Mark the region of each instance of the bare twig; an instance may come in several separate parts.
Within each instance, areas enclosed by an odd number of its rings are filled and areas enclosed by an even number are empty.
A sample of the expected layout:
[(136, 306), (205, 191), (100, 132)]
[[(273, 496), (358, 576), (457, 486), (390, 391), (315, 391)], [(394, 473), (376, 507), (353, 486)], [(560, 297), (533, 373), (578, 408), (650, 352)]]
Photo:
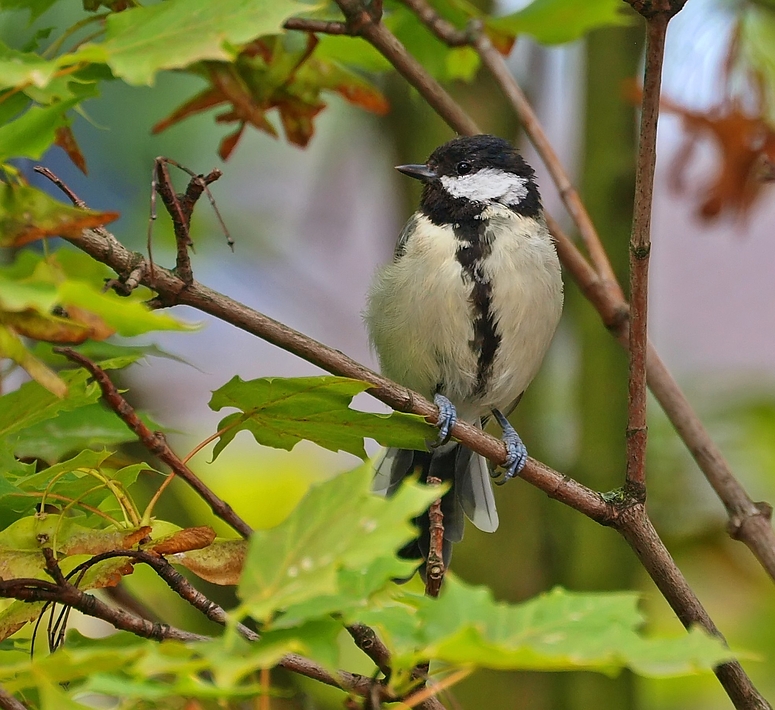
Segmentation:
[(472, 135), (481, 132), (476, 124), (449, 95), (437, 81), (433, 79), (390, 31), (382, 23), (378, 22), (359, 0), (335, 0), (347, 19), (347, 24), (351, 32), (364, 38), (386, 57), (400, 74), (421, 93), (423, 97), (440, 116), (451, 126), (461, 134)]
[[(133, 408), (119, 392), (106, 373), (95, 363), (83, 355), (69, 348), (55, 348), (56, 351), (87, 370), (95, 379), (101, 388), (105, 402), (137, 436), (146, 449), (165, 463), (206, 501), (215, 515), (224, 521), (246, 538), (253, 532), (250, 526), (224, 501), (219, 497), (184, 464), (168, 445), (162, 432), (152, 432), (138, 416)], [(160, 270), (157, 266), (155, 277), (158, 278)]]
[(299, 18), (294, 17), (285, 21), (284, 28), (288, 30), (297, 30), (302, 31), (338, 35), (351, 35), (353, 34), (345, 23), (334, 21), (318, 20)]
[(656, 140), (659, 109), (661, 79), (665, 39), (669, 17), (660, 13), (647, 20), (647, 39), (643, 94), (635, 185), (635, 199), (630, 246), (630, 295), (628, 413), (626, 450), (626, 482), (631, 491), (645, 497), (647, 426), (648, 286), (648, 270), (651, 245), (650, 234), (653, 187), (656, 158)]
[(354, 640), (356, 644), (375, 664), (388, 680), (391, 674), (390, 657), (388, 649), (380, 639), (372, 628), (363, 624), (353, 624), (347, 626), (347, 630)]
[[(445, 565), (443, 557), (444, 528), (443, 521), (443, 514), (441, 504), (441, 497), (430, 506), (428, 511), (429, 521), (429, 532), (430, 536), (428, 557), (426, 561), (426, 594), (431, 597), (438, 597), (443, 582), (445, 571)], [(428, 476), (426, 481), (429, 486), (440, 486), (442, 482), (438, 477)]]

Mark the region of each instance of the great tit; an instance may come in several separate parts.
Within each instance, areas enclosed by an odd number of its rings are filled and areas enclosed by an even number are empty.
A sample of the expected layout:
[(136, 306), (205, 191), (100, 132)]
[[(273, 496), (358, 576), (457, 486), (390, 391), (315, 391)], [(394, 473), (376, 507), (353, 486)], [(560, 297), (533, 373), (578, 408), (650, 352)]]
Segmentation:
[[(452, 543), (462, 540), (465, 514), (481, 531), (494, 532), (499, 524), (487, 460), (448, 438), (457, 418), (482, 428), (492, 414), (501, 426), (508, 453), (503, 482), (520, 473), (528, 456), (524, 445), (507, 418), (538, 371), (560, 319), (563, 302), (563, 284), (555, 246), (545, 221), (534, 171), (507, 141), (489, 134), (457, 138), (437, 148), (425, 164), (396, 166), (399, 171), (424, 183), (420, 205), (400, 234), (392, 262), (377, 272), (368, 297), (365, 321), (384, 375), (434, 401), (440, 410), (440, 443), (429, 452), (388, 449), (376, 465), (374, 490), (391, 495), (405, 477), (416, 471), (451, 482), (452, 490), (443, 498), (444, 556), (448, 563)], [(404, 556), (428, 556), (428, 516), (422, 516), (418, 547), (404, 551)]]

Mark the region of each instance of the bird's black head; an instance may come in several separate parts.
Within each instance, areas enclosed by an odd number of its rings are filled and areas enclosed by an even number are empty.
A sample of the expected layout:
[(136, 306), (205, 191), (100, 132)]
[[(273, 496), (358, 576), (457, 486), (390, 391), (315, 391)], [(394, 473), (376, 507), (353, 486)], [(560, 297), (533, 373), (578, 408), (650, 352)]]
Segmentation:
[(436, 224), (453, 223), (476, 217), (490, 204), (499, 203), (526, 217), (536, 217), (540, 213), (541, 204), (533, 170), (509, 142), (489, 134), (457, 138), (437, 148), (424, 165), (411, 165), (397, 166), (399, 171), (425, 182), (420, 209)]

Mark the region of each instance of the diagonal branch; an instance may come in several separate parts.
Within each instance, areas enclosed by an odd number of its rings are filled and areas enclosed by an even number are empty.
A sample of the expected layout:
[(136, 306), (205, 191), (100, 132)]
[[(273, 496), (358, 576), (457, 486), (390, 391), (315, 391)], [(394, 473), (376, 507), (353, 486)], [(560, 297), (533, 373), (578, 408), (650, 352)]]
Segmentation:
[[(119, 392), (103, 369), (83, 355), (69, 348), (55, 348), (56, 351), (87, 370), (96, 380), (102, 391), (105, 402), (137, 436), (148, 451), (168, 465), (174, 473), (184, 480), (210, 507), (213, 513), (228, 524), (245, 538), (250, 536), (252, 529), (233, 509), (207, 486), (170, 448), (162, 432), (152, 432), (138, 416), (133, 408)], [(159, 267), (155, 267), (153, 277), (158, 277)], [(143, 279), (149, 283), (151, 279)]]
[[(394, 409), (416, 413), (435, 421), (439, 415), (436, 407), (419, 395), (371, 371), (343, 354), (194, 281), (183, 288), (183, 281), (171, 271), (157, 267), (153, 279), (153, 286), (159, 294), (159, 300), (169, 305), (189, 305), (264, 339), (334, 374), (371, 382), (370, 393)], [(652, 578), (664, 578), (670, 595), (666, 597), (681, 620), (695, 619), (712, 633), (719, 634), (700, 602), (691, 590), (659, 538), (642, 538), (637, 531), (631, 531), (628, 514), (641, 503), (624, 493), (606, 497), (533, 459), (529, 459), (521, 477), (555, 498), (602, 524), (615, 527), (627, 540), (641, 559)], [(86, 230), (76, 237), (68, 236), (68, 241), (121, 274), (137, 266), (137, 257), (114, 240), (106, 240), (92, 230)], [(770, 707), (758, 693), (738, 662), (734, 661), (718, 666), (716, 673), (730, 696), (757, 698), (756, 703), (736, 706), (765, 710)], [(507, 459), (503, 442), (465, 423), (458, 421), (453, 430), (454, 436), (468, 447), (500, 465)], [(675, 579), (681, 580), (680, 593), (673, 593)], [(651, 525), (646, 517), (643, 525)]]

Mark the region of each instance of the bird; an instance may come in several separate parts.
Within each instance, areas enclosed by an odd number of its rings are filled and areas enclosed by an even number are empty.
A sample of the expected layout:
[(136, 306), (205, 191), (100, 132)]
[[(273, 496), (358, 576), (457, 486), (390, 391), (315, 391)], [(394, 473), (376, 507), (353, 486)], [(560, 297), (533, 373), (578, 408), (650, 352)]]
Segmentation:
[[(452, 488), (442, 499), (444, 533), (443, 558), (448, 566), (453, 544), (462, 540), (466, 516), (482, 531), (495, 532), (499, 524), (492, 484), (493, 474), (486, 459), (449, 437), (458, 418), (482, 429), (492, 415), (500, 425), (508, 456), (501, 484), (518, 475), (527, 461), (527, 449), (507, 418), (538, 371), (558, 325), (563, 307), (563, 285), (556, 247), (545, 220), (534, 170), (508, 141), (490, 134), (455, 138), (437, 148), (424, 164), (398, 165), (397, 170), (424, 183), (419, 208), (408, 220), (399, 236), (392, 261), (376, 273), (367, 298), (364, 316), (370, 342), (385, 376), (433, 401), (439, 409), (439, 440), (426, 452), (388, 448), (375, 464), (374, 491), (391, 496), (405, 478), (416, 472), (450, 482)], [(403, 557), (427, 559), (429, 546), (428, 515), (416, 518), (419, 537), (400, 552)]]

